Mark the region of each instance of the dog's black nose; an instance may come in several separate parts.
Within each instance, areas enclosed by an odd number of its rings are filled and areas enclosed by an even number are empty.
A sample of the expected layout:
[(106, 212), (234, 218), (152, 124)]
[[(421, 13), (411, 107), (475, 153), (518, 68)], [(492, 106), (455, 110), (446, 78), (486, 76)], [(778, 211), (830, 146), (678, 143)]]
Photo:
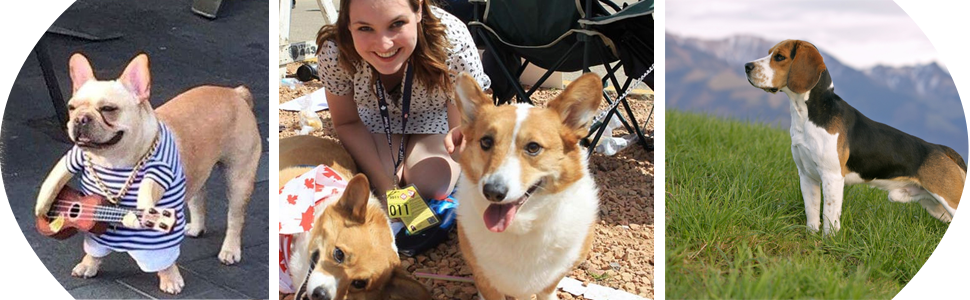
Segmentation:
[(754, 64), (750, 62), (749, 62), (744, 65), (746, 75), (747, 74), (749, 74), (754, 68)]
[(90, 117), (87, 115), (81, 115), (75, 119), (75, 123), (78, 125), (85, 125), (90, 121)]
[(310, 300), (331, 300), (331, 297), (323, 287), (318, 287), (313, 290), (313, 291), (310, 296)]
[(487, 200), (494, 202), (499, 202), (505, 199), (506, 195), (508, 191), (508, 188), (505, 184), (490, 182), (483, 185), (483, 193)]

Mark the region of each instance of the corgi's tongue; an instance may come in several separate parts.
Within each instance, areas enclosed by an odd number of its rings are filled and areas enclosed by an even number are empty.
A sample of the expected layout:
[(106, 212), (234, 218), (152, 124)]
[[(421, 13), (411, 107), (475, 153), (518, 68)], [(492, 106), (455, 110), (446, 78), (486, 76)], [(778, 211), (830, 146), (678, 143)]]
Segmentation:
[(499, 204), (492, 204), (488, 206), (483, 216), (486, 227), (493, 232), (504, 232), (510, 225), (513, 220), (518, 209), (521, 204), (519, 201), (514, 203), (501, 205)]

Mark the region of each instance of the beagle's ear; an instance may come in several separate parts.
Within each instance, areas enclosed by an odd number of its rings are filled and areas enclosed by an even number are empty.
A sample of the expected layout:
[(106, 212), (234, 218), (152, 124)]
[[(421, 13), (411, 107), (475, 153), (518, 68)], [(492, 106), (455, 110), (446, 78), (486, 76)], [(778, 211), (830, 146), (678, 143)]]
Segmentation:
[(812, 89), (818, 82), (822, 73), (826, 68), (822, 57), (815, 46), (807, 42), (801, 41), (795, 41), (793, 47), (795, 48), (793, 62), (788, 75), (788, 81), (787, 85), (794, 93), (802, 94)]

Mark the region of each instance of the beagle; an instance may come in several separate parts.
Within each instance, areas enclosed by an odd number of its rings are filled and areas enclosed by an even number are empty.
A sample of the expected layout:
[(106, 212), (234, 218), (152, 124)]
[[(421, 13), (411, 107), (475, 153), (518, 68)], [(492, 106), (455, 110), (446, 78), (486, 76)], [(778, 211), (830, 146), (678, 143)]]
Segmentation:
[[(792, 154), (797, 167), (806, 211), (808, 230), (817, 232), (820, 225), (820, 213), (824, 221), (823, 236), (839, 231), (844, 186), (861, 183), (889, 191), (889, 201), (900, 202), (917, 201), (933, 216), (946, 223), (953, 218), (961, 197), (967, 171), (966, 163), (958, 153), (946, 146), (930, 143), (889, 126), (869, 119), (834, 93), (834, 84), (817, 48), (808, 42), (796, 40), (785, 40), (770, 48), (768, 56), (745, 64), (745, 73), (750, 84), (771, 93), (783, 91), (790, 99)], [(824, 194), (825, 206), (820, 200)]]

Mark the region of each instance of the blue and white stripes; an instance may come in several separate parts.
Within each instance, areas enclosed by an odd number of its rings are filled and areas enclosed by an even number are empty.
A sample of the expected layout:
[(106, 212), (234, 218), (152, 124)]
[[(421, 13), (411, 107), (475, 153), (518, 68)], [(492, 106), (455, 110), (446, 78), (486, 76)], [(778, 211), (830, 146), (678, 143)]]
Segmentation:
[[(143, 179), (149, 178), (160, 184), (164, 190), (163, 196), (155, 206), (161, 208), (174, 208), (176, 213), (176, 220), (173, 230), (167, 233), (146, 229), (133, 229), (120, 226), (113, 226), (101, 236), (90, 236), (94, 241), (115, 251), (144, 250), (157, 250), (179, 245), (184, 236), (185, 224), (184, 208), (186, 187), (186, 181), (174, 136), (167, 127), (159, 123), (160, 132), (158, 147), (136, 176), (135, 180), (120, 201), (119, 206), (126, 209), (135, 209), (137, 204), (137, 194)], [(81, 174), (81, 189), (84, 194), (103, 194), (94, 178), (85, 168), (83, 150), (75, 145), (66, 155), (68, 159), (68, 170), (73, 174)], [(107, 168), (92, 164), (93, 168), (112, 194), (116, 195), (123, 186), (132, 172), (132, 168)]]

